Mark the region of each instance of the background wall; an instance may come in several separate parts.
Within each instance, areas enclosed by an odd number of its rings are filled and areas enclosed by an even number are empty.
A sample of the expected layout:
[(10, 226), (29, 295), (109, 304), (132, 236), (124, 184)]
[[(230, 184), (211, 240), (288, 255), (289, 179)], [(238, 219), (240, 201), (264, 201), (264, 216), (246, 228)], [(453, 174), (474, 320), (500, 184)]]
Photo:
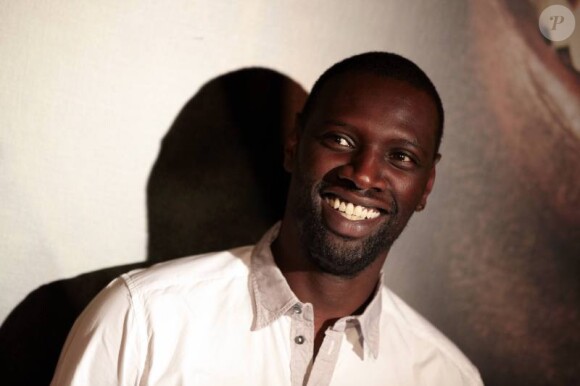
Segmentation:
[[(432, 51), (426, 47), (443, 47), (450, 12), (434, 6), (402, 6), (402, 2), (368, 2), (362, 7), (354, 2), (291, 2), (273, 5), (266, 1), (234, 2), (186, 1), (172, 3), (172, 7), (154, 2), (131, 1), (67, 2), (2, 1), (0, 40), (1, 169), (2, 268), (0, 272), (0, 316), (4, 317), (31, 290), (46, 282), (101, 268), (144, 259), (147, 242), (145, 185), (160, 147), (160, 141), (183, 106), (205, 82), (229, 71), (250, 66), (262, 66), (277, 70), (294, 79), (308, 89), (322, 70), (343, 57), (367, 50), (387, 49), (409, 55), (426, 68), (444, 89), (446, 69), (433, 70), (437, 64)], [(452, 6), (451, 11), (457, 15), (462, 8)]]
[(309, 89), (318, 75), (331, 64), (353, 54), (370, 50), (394, 51), (412, 59), (428, 73), (440, 90), (448, 115), (437, 184), (426, 211), (416, 216), (389, 257), (386, 268), (388, 284), (450, 336), (480, 368), (487, 384), (561, 384), (578, 381), (580, 336), (573, 326), (580, 325), (579, 228), (580, 132), (578, 76), (538, 33), (536, 8), (520, 1), (461, 2), (363, 1), (272, 2), (259, 0), (239, 2), (175, 1), (169, 5), (144, 1), (45, 2), (0, 0), (0, 277), (0, 320), (4, 320), (29, 293), (43, 284), (101, 269), (146, 260), (148, 243), (146, 186), (163, 139), (184, 106), (206, 82), (228, 72), (253, 65), (273, 69)]

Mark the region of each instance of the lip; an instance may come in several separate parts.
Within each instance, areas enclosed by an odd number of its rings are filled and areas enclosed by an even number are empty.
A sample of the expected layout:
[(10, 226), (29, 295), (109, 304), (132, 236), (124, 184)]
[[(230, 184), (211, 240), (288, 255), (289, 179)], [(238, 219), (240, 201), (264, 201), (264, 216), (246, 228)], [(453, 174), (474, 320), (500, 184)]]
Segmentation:
[[(374, 232), (381, 222), (382, 223), (388, 215), (386, 209), (375, 204), (373, 200), (357, 197), (349, 198), (353, 195), (338, 194), (330, 191), (326, 191), (320, 194), (323, 221), (331, 232), (341, 237), (349, 239), (356, 239), (368, 236)], [(378, 210), (380, 213), (379, 217), (361, 220), (350, 220), (344, 217), (323, 198), (329, 195), (337, 196), (340, 200), (350, 202), (354, 204)]]

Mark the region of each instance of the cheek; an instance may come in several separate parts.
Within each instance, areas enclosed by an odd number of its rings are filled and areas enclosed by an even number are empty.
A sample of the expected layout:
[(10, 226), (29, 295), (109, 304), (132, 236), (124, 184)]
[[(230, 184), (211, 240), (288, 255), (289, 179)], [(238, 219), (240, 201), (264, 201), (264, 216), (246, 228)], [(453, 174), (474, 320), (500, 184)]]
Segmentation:
[(422, 178), (422, 176), (394, 175), (399, 173), (391, 173), (389, 180), (392, 191), (401, 206), (403, 205), (414, 208), (419, 203), (426, 188), (427, 178)]
[(310, 179), (315, 180), (322, 180), (328, 173), (344, 164), (344, 161), (340, 155), (326, 150), (320, 146), (312, 143), (310, 146), (304, 146), (300, 154), (299, 161), (297, 166), (300, 171)]

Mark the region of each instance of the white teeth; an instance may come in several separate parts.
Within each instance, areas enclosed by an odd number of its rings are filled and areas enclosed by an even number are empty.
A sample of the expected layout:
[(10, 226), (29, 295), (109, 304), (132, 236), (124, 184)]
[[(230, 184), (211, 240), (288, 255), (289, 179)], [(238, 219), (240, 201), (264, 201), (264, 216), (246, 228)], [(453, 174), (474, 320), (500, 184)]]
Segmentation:
[(348, 215), (352, 215), (354, 211), (354, 205), (352, 203), (348, 203), (346, 207), (346, 212)]
[(344, 216), (344, 217), (354, 221), (358, 221), (366, 219), (374, 219), (380, 215), (379, 211), (371, 208), (367, 208), (359, 205), (355, 206), (355, 205), (349, 202), (340, 201), (340, 199), (336, 198), (329, 198), (325, 198), (328, 204)]

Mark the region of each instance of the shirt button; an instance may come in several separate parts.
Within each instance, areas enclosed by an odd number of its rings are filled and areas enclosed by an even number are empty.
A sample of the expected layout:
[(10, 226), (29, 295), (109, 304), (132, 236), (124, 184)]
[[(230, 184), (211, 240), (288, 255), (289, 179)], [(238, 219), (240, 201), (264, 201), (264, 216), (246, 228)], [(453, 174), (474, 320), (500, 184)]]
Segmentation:
[(296, 314), (300, 314), (302, 313), (302, 309), (300, 305), (297, 304), (292, 307), (292, 308), (293, 313)]
[(296, 336), (294, 340), (296, 344), (299, 344), (300, 345), (304, 343), (305, 339), (302, 335), (298, 335), (300, 336)]

